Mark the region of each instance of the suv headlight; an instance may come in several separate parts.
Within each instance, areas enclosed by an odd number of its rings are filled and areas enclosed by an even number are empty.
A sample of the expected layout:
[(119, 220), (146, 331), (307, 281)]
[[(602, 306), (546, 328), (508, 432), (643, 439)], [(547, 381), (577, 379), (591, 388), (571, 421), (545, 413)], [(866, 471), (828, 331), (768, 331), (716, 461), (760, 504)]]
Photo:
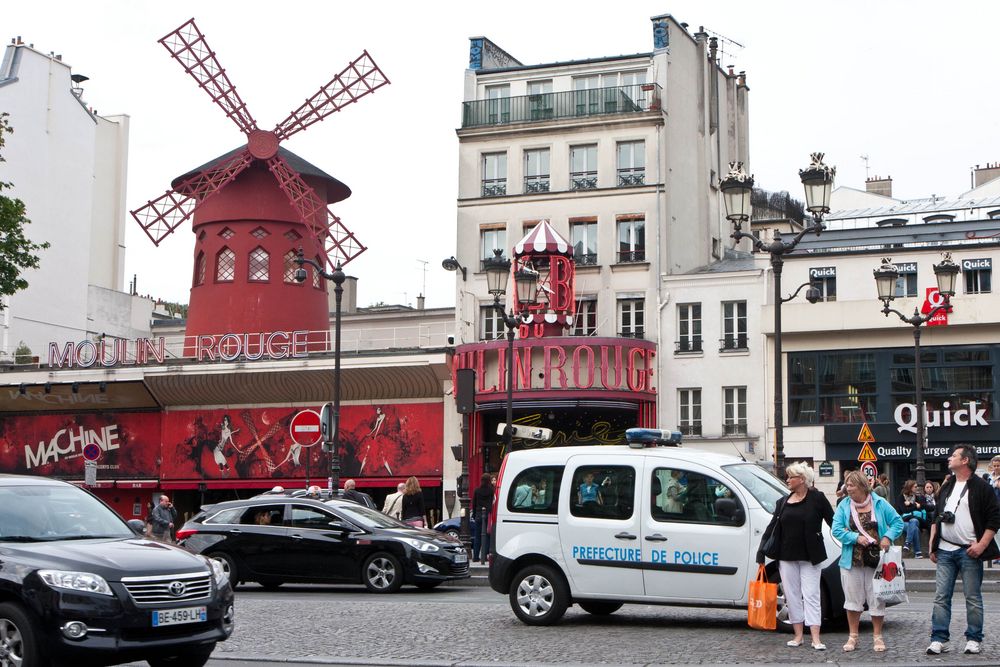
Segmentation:
[(39, 570), (37, 573), (44, 583), (54, 588), (77, 591), (113, 596), (113, 592), (104, 578), (96, 574), (75, 571)]
[(436, 552), (440, 550), (438, 546), (429, 542), (405, 537), (400, 539), (401, 541), (422, 552)]
[(213, 558), (203, 556), (210, 568), (215, 582), (217, 586), (222, 586), (228, 581), (229, 577), (222, 564), (217, 560)]

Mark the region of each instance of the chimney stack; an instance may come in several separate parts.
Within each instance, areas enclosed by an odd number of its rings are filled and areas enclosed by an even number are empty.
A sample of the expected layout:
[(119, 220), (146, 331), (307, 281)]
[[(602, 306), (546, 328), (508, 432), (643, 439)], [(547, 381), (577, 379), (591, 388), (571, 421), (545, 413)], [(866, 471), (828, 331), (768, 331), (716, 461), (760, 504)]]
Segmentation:
[(416, 300), (417, 304), (417, 310), (424, 310), (425, 306), (425, 298), (422, 294), (418, 295)]
[(973, 170), (973, 187), (977, 187), (995, 179), (1000, 176), (1000, 163), (987, 163), (985, 167), (981, 168), (977, 164)]
[(884, 178), (877, 176), (866, 179), (866, 192), (892, 198), (892, 180), (891, 176)]

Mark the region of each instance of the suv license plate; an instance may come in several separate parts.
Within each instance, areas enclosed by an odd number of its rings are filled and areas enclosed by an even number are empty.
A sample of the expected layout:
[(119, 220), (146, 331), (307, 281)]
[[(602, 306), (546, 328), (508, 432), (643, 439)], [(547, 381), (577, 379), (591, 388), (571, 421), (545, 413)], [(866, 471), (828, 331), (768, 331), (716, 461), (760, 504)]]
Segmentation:
[(468, 562), (468, 555), (463, 553), (455, 555), (455, 562), (459, 564), (463, 564)]
[(207, 620), (207, 609), (204, 605), (199, 607), (195, 607), (175, 609), (159, 611), (153, 611), (152, 616), (152, 626), (157, 627), (169, 625), (185, 624), (190, 623), (203, 622)]

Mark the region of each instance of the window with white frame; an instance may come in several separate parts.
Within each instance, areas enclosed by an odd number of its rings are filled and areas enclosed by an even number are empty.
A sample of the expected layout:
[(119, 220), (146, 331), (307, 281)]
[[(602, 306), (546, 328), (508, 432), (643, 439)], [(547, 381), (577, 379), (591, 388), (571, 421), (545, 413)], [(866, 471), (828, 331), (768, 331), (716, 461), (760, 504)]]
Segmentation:
[(495, 250), (500, 249), (502, 257), (506, 257), (507, 246), (506, 245), (506, 228), (503, 226), (494, 226), (490, 227), (484, 227), (480, 229), (481, 243), (481, 253), (480, 257), (482, 270), (485, 265), (481, 263), (495, 256)]
[(576, 190), (593, 189), (597, 187), (598, 170), (597, 172), (597, 144), (570, 146), (570, 190)]
[(574, 250), (574, 261), (579, 266), (597, 265), (597, 218), (591, 218), (570, 219), (571, 242)]
[(617, 147), (617, 171), (618, 187), (624, 187), (639, 186), (645, 184), (645, 141), (630, 141), (628, 142), (618, 142)]
[(624, 263), (642, 262), (646, 261), (645, 252), (645, 220), (644, 215), (623, 215), (617, 217), (618, 244), (617, 263)]
[(224, 248), (216, 255), (216, 282), (233, 282), (235, 274), (235, 263), (236, 257), (234, 252), (228, 248)]
[(617, 301), (618, 309), (619, 335), (623, 337), (642, 338), (644, 334), (644, 299), (639, 295), (620, 295)]
[(482, 197), (504, 196), (507, 192), (506, 186), (507, 182), (507, 156), (506, 152), (482, 154)]
[(550, 187), (550, 176), (549, 159), (550, 153), (549, 148), (524, 151), (524, 193), (533, 193), (548, 192)]
[(687, 304), (679, 304), (677, 308), (678, 316), (678, 339), (676, 345), (676, 353), (702, 352), (702, 336), (701, 303), (689, 303)]
[(588, 115), (601, 113), (601, 77), (597, 75), (573, 77), (573, 86), (576, 115)]
[(836, 301), (836, 267), (815, 267), (809, 269), (809, 276), (810, 280), (819, 289), (821, 301)]
[(744, 350), (748, 348), (747, 327), (747, 306), (746, 301), (731, 301), (722, 303), (723, 329), (723, 335), (720, 350)]
[(530, 81), (527, 86), (528, 98), (529, 116), (531, 120), (541, 120), (553, 118), (554, 113), (554, 99), (552, 91), (552, 80), (543, 80), (541, 81)]
[(895, 264), (898, 274), (894, 293), (895, 297), (913, 297), (917, 296), (917, 262), (907, 262)]
[(487, 112), (487, 119), (490, 124), (510, 123), (510, 87), (507, 83), (502, 85), (486, 86)]
[(502, 319), (497, 311), (492, 304), (480, 306), (480, 332), (481, 340), (497, 340), (503, 338), (504, 334), (504, 325)]
[(963, 259), (961, 263), (964, 277), (966, 294), (982, 294), (991, 292), (991, 288), (992, 258), (980, 258), (978, 259)]
[(678, 428), (683, 435), (698, 436), (702, 435), (701, 388), (678, 389)]
[(576, 305), (576, 311), (571, 331), (571, 335), (576, 336), (593, 336), (597, 334), (597, 296), (585, 296), (578, 299)]
[(267, 282), (269, 279), (269, 254), (263, 247), (257, 247), (249, 253), (248, 270), (248, 282)]
[(747, 389), (744, 385), (739, 387), (723, 387), (723, 432), (727, 435), (745, 435), (747, 431)]

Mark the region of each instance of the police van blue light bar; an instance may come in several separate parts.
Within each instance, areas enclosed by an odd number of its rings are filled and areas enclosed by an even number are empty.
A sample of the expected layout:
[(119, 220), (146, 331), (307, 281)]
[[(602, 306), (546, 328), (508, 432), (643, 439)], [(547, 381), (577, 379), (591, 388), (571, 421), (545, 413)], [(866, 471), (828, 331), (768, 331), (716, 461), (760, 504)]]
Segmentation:
[(631, 428), (626, 430), (626, 439), (629, 447), (636, 448), (642, 448), (650, 446), (673, 445), (680, 445), (682, 440), (682, 436), (681, 432), (661, 429), (637, 428)]

